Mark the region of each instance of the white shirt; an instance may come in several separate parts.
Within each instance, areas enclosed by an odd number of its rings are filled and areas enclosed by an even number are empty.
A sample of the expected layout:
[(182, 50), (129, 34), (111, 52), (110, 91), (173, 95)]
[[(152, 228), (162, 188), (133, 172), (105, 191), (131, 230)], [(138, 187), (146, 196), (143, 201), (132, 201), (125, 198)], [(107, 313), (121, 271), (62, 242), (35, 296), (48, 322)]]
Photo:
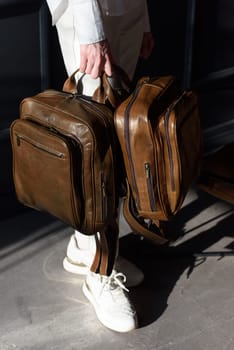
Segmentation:
[(105, 39), (105, 32), (103, 27), (102, 10), (106, 15), (115, 16), (119, 16), (124, 14), (132, 10), (139, 5), (143, 3), (145, 4), (145, 13), (142, 14), (145, 22), (145, 31), (149, 33), (150, 28), (148, 12), (146, 0), (47, 0), (47, 1), (52, 17), (53, 24), (54, 26), (66, 10), (69, 4), (71, 6), (74, 17), (75, 26), (79, 37), (79, 42), (82, 44), (86, 44), (95, 42), (100, 41)]

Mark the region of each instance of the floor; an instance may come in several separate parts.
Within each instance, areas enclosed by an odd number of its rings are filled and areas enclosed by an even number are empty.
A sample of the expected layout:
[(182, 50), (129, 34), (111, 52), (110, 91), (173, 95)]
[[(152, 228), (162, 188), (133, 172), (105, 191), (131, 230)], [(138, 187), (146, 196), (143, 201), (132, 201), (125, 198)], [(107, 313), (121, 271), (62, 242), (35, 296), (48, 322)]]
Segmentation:
[(191, 189), (180, 212), (169, 224), (174, 239), (168, 247), (160, 248), (133, 233), (122, 216), (120, 222), (121, 227), (120, 250), (121, 255), (128, 258), (144, 271), (145, 277), (143, 284), (131, 290), (129, 294), (137, 310), (140, 324), (138, 329), (124, 335), (106, 329), (97, 319), (93, 309), (82, 293), (81, 288), (83, 278), (74, 276), (62, 270), (62, 262), (71, 229), (48, 215), (30, 210), (10, 219), (0, 222), (0, 350), (120, 350), (234, 350), (234, 207), (196, 189)]

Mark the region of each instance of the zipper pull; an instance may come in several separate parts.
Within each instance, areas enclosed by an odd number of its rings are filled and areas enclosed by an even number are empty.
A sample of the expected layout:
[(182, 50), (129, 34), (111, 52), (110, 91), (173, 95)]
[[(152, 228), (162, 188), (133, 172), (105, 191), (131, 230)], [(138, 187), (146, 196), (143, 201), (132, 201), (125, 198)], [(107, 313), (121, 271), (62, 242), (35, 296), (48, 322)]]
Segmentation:
[(20, 141), (20, 136), (18, 135), (16, 135), (17, 146), (20, 146), (21, 140)]
[(145, 163), (145, 172), (146, 178), (150, 178), (150, 164), (149, 163)]
[(102, 195), (104, 199), (106, 196), (106, 187), (104, 175), (103, 173), (101, 176), (101, 185)]

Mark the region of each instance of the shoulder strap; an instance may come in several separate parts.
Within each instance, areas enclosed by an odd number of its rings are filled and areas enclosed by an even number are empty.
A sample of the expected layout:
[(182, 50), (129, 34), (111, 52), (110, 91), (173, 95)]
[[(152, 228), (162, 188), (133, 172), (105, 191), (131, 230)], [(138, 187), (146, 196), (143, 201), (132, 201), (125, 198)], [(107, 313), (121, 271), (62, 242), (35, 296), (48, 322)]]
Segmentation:
[(163, 230), (160, 226), (160, 222), (156, 223), (156, 222), (149, 228), (142, 218), (136, 214), (136, 209), (134, 204), (134, 200), (131, 193), (130, 187), (127, 180), (126, 179), (127, 187), (127, 192), (126, 197), (124, 201), (123, 208), (123, 214), (126, 220), (132, 229), (136, 232), (142, 235), (146, 238), (153, 242), (154, 244), (161, 245), (168, 243), (168, 239), (165, 236)]

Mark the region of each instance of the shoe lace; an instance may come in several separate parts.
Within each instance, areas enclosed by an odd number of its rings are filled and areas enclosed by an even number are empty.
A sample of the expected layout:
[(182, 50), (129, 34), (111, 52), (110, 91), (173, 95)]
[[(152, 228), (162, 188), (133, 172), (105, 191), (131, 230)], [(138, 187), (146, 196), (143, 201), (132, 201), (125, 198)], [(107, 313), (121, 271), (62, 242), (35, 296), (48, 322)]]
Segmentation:
[(102, 291), (100, 292), (100, 296), (104, 290), (105, 291), (107, 292), (109, 297), (112, 298), (112, 307), (113, 309), (114, 307), (115, 313), (117, 308), (118, 312), (124, 313), (132, 316), (136, 313), (132, 305), (129, 300), (125, 295), (124, 291), (129, 292), (125, 285), (124, 285), (127, 279), (125, 275), (121, 272), (116, 272), (118, 271), (114, 270), (110, 276), (104, 278), (102, 282), (103, 284)]
[(108, 278), (107, 276), (106, 285), (111, 289), (115, 289), (119, 287), (127, 292), (129, 292), (129, 291), (124, 284), (125, 282), (126, 284), (126, 276), (121, 272), (119, 272), (113, 271), (111, 275)]

